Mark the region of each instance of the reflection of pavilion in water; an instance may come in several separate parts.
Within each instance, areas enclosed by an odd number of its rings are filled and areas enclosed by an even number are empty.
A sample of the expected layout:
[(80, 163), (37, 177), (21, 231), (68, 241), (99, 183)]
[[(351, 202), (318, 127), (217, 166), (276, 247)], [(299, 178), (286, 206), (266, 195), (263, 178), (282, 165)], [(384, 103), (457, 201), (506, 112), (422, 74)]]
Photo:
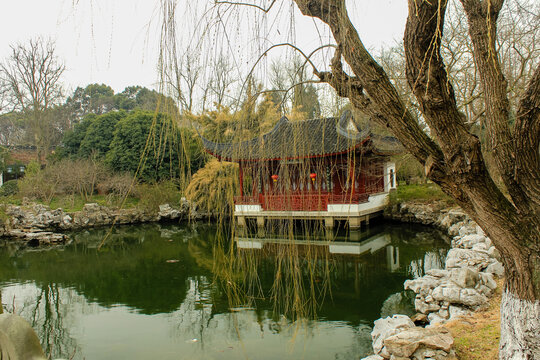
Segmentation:
[(385, 263), (389, 271), (393, 272), (400, 270), (400, 264), (399, 247), (392, 244), (391, 234), (386, 233), (381, 233), (368, 237), (359, 242), (324, 240), (304, 240), (281, 238), (262, 238), (236, 237), (235, 241), (238, 249), (249, 250), (260, 250), (265, 254), (277, 253), (284, 247), (292, 246), (297, 250), (299, 255), (304, 255), (309, 254), (314, 255), (321, 259), (326, 258), (338, 258), (345, 257), (359, 260), (364, 257), (369, 257), (371, 263), (375, 257), (378, 264)]
[[(297, 296), (307, 303), (313, 299), (301, 296), (307, 294), (320, 294), (322, 300), (325, 294), (332, 294), (323, 301), (327, 304), (316, 311), (318, 317), (328, 319), (346, 319), (352, 323), (361, 323), (367, 320), (371, 321), (379, 317), (381, 306), (392, 294), (403, 291), (403, 283), (407, 278), (422, 276), (427, 269), (441, 267), (446, 251), (441, 243), (437, 243), (431, 235), (418, 229), (396, 229), (389, 225), (369, 228), (364, 232), (358, 232), (358, 241), (350, 241), (351, 237), (336, 235), (334, 240), (325, 240), (326, 232), (320, 232), (320, 236), (303, 234), (259, 237), (239, 235), (235, 236), (237, 265), (247, 274), (248, 283), (261, 284), (263, 289), (277, 289), (281, 291), (274, 299), (286, 305)], [(263, 293), (273, 296), (273, 291)]]

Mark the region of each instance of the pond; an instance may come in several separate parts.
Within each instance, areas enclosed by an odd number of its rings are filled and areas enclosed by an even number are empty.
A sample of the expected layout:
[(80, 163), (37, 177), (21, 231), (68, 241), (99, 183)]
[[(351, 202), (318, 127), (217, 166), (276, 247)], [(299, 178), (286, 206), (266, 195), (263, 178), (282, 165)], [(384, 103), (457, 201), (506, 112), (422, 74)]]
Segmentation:
[(215, 226), (207, 225), (174, 225), (150, 224), (115, 228), (100, 252), (97, 247), (109, 229), (94, 229), (71, 234), (73, 241), (68, 245), (51, 248), (25, 248), (7, 243), (0, 246), (0, 288), (3, 308), (26, 318), (37, 332), (47, 353), (54, 358), (97, 359), (342, 359), (360, 358), (371, 352), (370, 332), (375, 319), (397, 312), (412, 314), (414, 295), (402, 291), (404, 279), (422, 276), (427, 269), (442, 267), (448, 246), (440, 233), (430, 228), (392, 224), (373, 225), (355, 241), (338, 236), (331, 242), (323, 239), (298, 240), (237, 236), (233, 242), (221, 237)]

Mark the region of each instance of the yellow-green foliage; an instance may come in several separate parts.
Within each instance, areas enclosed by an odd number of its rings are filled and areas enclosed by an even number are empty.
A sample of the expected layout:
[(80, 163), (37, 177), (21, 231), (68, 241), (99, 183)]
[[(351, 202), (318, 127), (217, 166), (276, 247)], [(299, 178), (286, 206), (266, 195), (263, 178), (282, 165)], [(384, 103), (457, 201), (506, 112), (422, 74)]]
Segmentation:
[(194, 174), (192, 179), (186, 190), (186, 198), (196, 204), (199, 210), (216, 215), (231, 215), (234, 202), (233, 200), (238, 191), (239, 186), (238, 181), (238, 165), (233, 163), (221, 162), (216, 159), (212, 159), (204, 167)]
[[(249, 139), (267, 132), (274, 126), (281, 117), (274, 102), (269, 94), (265, 95), (260, 103), (256, 103), (259, 95), (251, 93), (247, 95), (245, 100), (238, 111), (232, 112), (230, 108), (223, 106), (219, 106), (215, 111), (206, 111), (199, 115), (187, 114), (188, 120), (201, 126), (201, 130), (204, 136), (211, 140), (219, 142), (231, 142)], [(305, 114), (298, 113), (298, 118), (305, 118)]]
[(427, 179), (424, 173), (424, 169), (423, 165), (418, 162), (410, 153), (406, 153), (401, 155), (396, 156), (392, 159), (396, 162), (396, 169), (397, 179), (399, 183), (412, 184), (426, 184)]

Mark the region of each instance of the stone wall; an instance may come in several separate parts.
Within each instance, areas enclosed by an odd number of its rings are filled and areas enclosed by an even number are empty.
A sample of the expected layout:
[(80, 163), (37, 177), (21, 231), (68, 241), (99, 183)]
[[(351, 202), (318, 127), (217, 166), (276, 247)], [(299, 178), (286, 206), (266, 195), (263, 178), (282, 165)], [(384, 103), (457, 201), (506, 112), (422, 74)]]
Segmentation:
[(64, 212), (61, 208), (53, 209), (41, 204), (33, 204), (22, 206), (8, 205), (5, 210), (8, 219), (0, 224), (0, 237), (6, 237), (18, 239), (36, 245), (41, 244), (46, 245), (66, 242), (67, 238), (63, 232), (85, 228), (126, 224), (131, 224), (169, 220), (178, 220), (191, 218), (201, 218), (195, 212), (187, 200), (183, 199), (181, 204), (178, 208), (174, 208), (167, 204), (160, 205), (158, 212), (148, 212), (138, 208), (118, 209), (113, 209), (94, 203), (85, 204), (81, 211), (73, 212)]
[(369, 360), (392, 359), (455, 359), (452, 335), (442, 326), (445, 322), (459, 317), (464, 318), (487, 305), (489, 298), (497, 287), (496, 277), (504, 276), (504, 269), (500, 261), (500, 255), (484, 232), (460, 208), (448, 208), (441, 202), (428, 204), (409, 202), (393, 205), (385, 211), (385, 218), (393, 220), (435, 226), (444, 230), (452, 237), (452, 249), (448, 252), (445, 264), (445, 269), (431, 270), (423, 277), (405, 281), (403, 288), (414, 291), (416, 315), (412, 318), (425, 326), (417, 327), (409, 317), (399, 314), (376, 320), (372, 335), (374, 355), (364, 358)]

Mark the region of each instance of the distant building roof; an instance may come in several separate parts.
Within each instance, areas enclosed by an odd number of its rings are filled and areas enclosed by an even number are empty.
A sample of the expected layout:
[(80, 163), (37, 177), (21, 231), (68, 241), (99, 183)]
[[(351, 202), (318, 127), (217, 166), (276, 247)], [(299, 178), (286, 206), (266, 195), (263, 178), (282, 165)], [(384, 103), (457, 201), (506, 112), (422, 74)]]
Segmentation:
[(350, 111), (345, 111), (339, 119), (335, 117), (314, 119), (292, 122), (285, 117), (281, 118), (271, 131), (265, 134), (249, 140), (231, 143), (216, 143), (201, 136), (206, 151), (220, 159), (228, 161), (280, 160), (327, 156), (345, 153), (361, 146), (364, 150), (383, 155), (392, 155), (402, 152), (402, 146), (394, 137), (374, 135), (368, 130), (359, 130), (352, 119)]
[(8, 149), (8, 163), (20, 163), (27, 164), (32, 161), (38, 159), (37, 154), (37, 148), (34, 146), (9, 146)]

